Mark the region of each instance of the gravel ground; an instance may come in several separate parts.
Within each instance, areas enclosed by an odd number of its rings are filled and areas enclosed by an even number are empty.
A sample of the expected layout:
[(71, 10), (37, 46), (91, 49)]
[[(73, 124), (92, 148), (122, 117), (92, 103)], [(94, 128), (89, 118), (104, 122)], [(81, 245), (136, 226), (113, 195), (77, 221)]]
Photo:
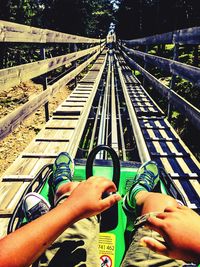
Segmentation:
[[(37, 134), (45, 124), (44, 108), (42, 106), (39, 110), (29, 117), (19, 126), (10, 134), (0, 142), (0, 177), (4, 172), (12, 163), (18, 156), (26, 147), (30, 142)], [(38, 93), (42, 91), (42, 87), (40, 84), (36, 84), (31, 81), (23, 83), (4, 92), (0, 93), (0, 118), (2, 118), (14, 110), (18, 107), (22, 105), (29, 99)], [(57, 93), (52, 98), (49, 104), (49, 110), (51, 115), (58, 105), (64, 101), (70, 93), (71, 91), (67, 86), (61, 90)]]

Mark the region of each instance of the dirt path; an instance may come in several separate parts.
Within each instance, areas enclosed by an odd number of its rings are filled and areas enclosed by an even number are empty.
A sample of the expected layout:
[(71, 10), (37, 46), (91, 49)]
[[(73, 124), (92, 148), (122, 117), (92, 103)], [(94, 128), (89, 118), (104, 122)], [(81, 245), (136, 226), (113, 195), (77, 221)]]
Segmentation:
[[(32, 115), (28, 118), (18, 127), (10, 134), (4, 139), (0, 143), (0, 177), (4, 172), (12, 163), (25, 148), (41, 129), (45, 123), (44, 109), (42, 106), (36, 113)], [(5, 116), (24, 103), (36, 94), (42, 91), (42, 86), (38, 84), (35, 84), (31, 81), (24, 83), (19, 86), (11, 88), (9, 91), (0, 93), (0, 118)], [(51, 115), (58, 105), (64, 101), (70, 93), (71, 91), (67, 86), (53, 96), (49, 104), (49, 110)]]

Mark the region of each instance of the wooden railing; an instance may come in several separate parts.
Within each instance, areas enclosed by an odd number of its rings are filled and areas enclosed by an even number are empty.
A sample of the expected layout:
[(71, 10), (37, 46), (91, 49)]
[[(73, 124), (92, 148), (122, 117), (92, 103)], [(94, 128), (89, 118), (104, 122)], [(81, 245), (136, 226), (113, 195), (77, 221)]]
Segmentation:
[[(69, 68), (66, 74), (61, 75), (61, 78), (57, 79), (53, 84), (49, 85), (43, 77), (44, 82), (43, 85), (44, 91), (28, 101), (22, 106), (18, 108), (0, 120), (0, 139), (2, 139), (12, 132), (14, 128), (20, 124), (23, 120), (36, 111), (40, 107), (45, 104), (46, 119), (48, 120), (48, 104), (49, 98), (55, 94), (60, 89), (75, 78), (79, 74), (97, 57), (104, 47), (105, 43), (105, 40), (90, 38), (74, 35), (67, 34), (49, 30), (36, 28), (19, 24), (4, 21), (0, 21), (0, 42), (7, 43), (39, 43), (46, 44), (50, 43), (83, 44), (91, 45), (93, 46), (79, 51), (75, 48), (75, 52), (71, 52), (63, 55), (41, 60), (0, 70), (0, 91), (10, 88), (28, 80), (48, 73), (51, 71), (63, 66), (67, 68), (72, 65), (75, 67)], [(80, 65), (77, 64), (77, 60), (82, 58), (83, 59)]]
[(81, 36), (73, 35), (50, 30), (37, 28), (20, 24), (4, 21), (0, 21), (0, 42), (12, 42), (39, 43), (90, 43), (88, 44), (94, 43), (98, 43), (99, 39), (83, 37)]
[(143, 38), (131, 40), (123, 40), (123, 42), (127, 44), (132, 46), (139, 45), (166, 44), (180, 44), (178, 45), (187, 44), (200, 44), (200, 27), (194, 27), (192, 28), (184, 29), (166, 33), (162, 34), (158, 34), (153, 36), (150, 36)]
[(99, 45), (96, 46), (91, 48), (76, 52), (70, 53), (64, 55), (35, 62), (21, 65), (14, 67), (4, 69), (0, 70), (0, 90), (4, 90), (13, 86), (20, 84), (20, 83), (39, 76), (43, 74), (53, 70), (59, 67), (64, 66), (78, 59), (91, 54), (98, 51), (99, 49)]
[[(151, 85), (155, 89), (165, 98), (168, 100), (169, 108), (173, 103), (173, 106), (183, 114), (200, 130), (200, 110), (175, 92), (176, 76), (185, 79), (191, 83), (198, 88), (200, 88), (200, 68), (179, 62), (178, 61), (178, 51), (181, 45), (195, 45), (197, 50), (196, 57), (196, 62), (198, 62), (198, 46), (200, 43), (200, 27), (195, 27), (193, 28), (185, 29), (158, 35), (148, 37), (134, 40), (122, 40), (119, 42), (119, 46), (124, 57), (127, 62), (131, 67), (140, 72), (143, 76)], [(175, 44), (174, 51), (173, 60), (158, 56), (148, 53), (149, 47), (151, 45), (160, 45), (163, 44)], [(161, 82), (151, 73), (147, 71), (147, 66), (152, 66), (156, 67), (160, 70), (172, 75), (171, 86), (169, 87), (165, 85)], [(145, 46), (145, 52), (139, 51), (137, 46), (141, 46)], [(133, 47), (137, 47), (137, 49), (133, 49)]]

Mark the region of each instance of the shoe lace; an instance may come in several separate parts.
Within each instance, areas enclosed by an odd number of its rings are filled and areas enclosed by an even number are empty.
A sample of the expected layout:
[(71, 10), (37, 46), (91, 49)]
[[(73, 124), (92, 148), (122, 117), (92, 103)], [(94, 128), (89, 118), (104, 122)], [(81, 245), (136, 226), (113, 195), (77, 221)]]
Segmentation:
[(153, 188), (154, 184), (154, 180), (155, 176), (153, 172), (149, 170), (145, 170), (142, 174), (141, 173), (138, 180), (142, 182), (143, 184), (145, 180), (145, 184), (146, 184), (152, 188)]
[(47, 213), (47, 209), (45, 204), (42, 203), (38, 203), (37, 205), (33, 207), (30, 211), (27, 211), (27, 218), (29, 222), (34, 220), (46, 213)]
[(71, 170), (68, 164), (64, 163), (59, 163), (57, 166), (55, 173), (55, 177), (62, 176), (72, 177), (71, 176)]

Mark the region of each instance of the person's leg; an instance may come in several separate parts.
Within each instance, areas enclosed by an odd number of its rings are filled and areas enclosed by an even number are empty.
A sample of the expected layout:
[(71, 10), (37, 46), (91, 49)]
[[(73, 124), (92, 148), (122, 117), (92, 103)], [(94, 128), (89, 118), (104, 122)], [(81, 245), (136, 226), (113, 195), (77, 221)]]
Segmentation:
[(150, 250), (142, 245), (140, 241), (143, 236), (150, 236), (159, 240), (164, 241), (160, 235), (157, 232), (147, 229), (144, 225), (148, 216), (154, 216), (158, 213), (164, 211), (165, 208), (170, 206), (172, 207), (176, 207), (179, 205), (176, 200), (169, 196), (159, 193), (151, 192), (155, 187), (159, 181), (157, 165), (153, 162), (150, 161), (141, 166), (138, 172), (138, 174), (133, 185), (130, 190), (125, 197), (123, 205), (124, 209), (129, 212), (132, 216), (136, 218), (135, 223), (135, 228), (132, 241), (126, 254), (121, 266), (123, 267), (134, 266), (140, 266), (144, 267), (149, 266), (182, 266), (184, 263), (181, 261), (172, 260), (167, 257), (158, 254)]
[(64, 195), (70, 195), (71, 192), (78, 186), (79, 182), (73, 181), (75, 182), (68, 182), (65, 184), (61, 184), (59, 188), (56, 190), (55, 195), (54, 202), (56, 203), (59, 199), (61, 197)]
[(164, 211), (165, 208), (169, 206), (173, 206), (176, 207), (179, 205), (175, 199), (168, 195), (166, 195), (159, 193), (143, 191), (139, 191), (135, 197), (137, 206), (140, 211), (140, 215), (141, 215), (152, 212), (159, 212)]
[[(84, 219), (79, 221), (63, 232), (61, 236), (53, 243), (39, 260), (37, 264), (41, 267), (54, 266), (60, 267), (65, 266), (71, 267), (80, 266), (84, 266), (91, 267), (99, 265), (98, 242), (99, 230), (99, 222), (96, 216), (88, 219)], [(62, 152), (57, 157), (53, 166), (53, 179), (54, 199), (55, 205), (58, 205), (64, 201), (70, 194), (78, 184), (78, 182), (74, 182), (72, 181), (74, 170), (74, 164), (72, 159), (68, 153)], [(80, 200), (81, 202), (81, 195)]]
[[(52, 185), (54, 193), (54, 203), (57, 203), (62, 196), (64, 195), (69, 196), (70, 194), (76, 187), (79, 183), (77, 182), (72, 182), (72, 178), (74, 173), (74, 164), (73, 160), (70, 155), (66, 152), (61, 152), (57, 157), (53, 165), (53, 178)], [(49, 211), (51, 207), (47, 200), (42, 196), (39, 193), (31, 192), (24, 197), (22, 204), (22, 209), (28, 222), (29, 222), (41, 216)]]

